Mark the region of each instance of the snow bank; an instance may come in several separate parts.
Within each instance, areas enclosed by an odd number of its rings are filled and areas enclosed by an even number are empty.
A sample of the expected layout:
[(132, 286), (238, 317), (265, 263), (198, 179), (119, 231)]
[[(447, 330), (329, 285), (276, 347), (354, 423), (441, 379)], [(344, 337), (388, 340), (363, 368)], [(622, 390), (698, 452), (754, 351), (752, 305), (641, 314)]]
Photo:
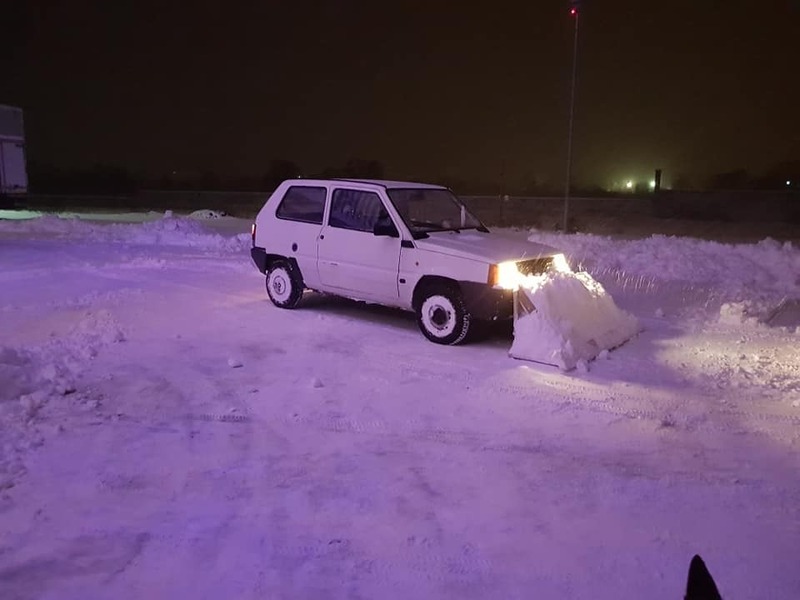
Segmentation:
[(14, 485), (16, 480), (24, 471), (21, 458), (31, 446), (38, 443), (38, 436), (32, 428), (40, 421), (40, 414), (47, 405), (68, 398), (82, 397), (79, 389), (81, 376), (88, 362), (96, 357), (103, 347), (124, 341), (126, 337), (120, 324), (114, 315), (108, 310), (87, 310), (80, 315), (65, 334), (43, 344), (24, 347), (0, 346), (0, 491)]
[(74, 238), (81, 237), (95, 241), (111, 243), (124, 243), (144, 245), (162, 245), (183, 246), (228, 252), (245, 251), (251, 243), (250, 234), (241, 232), (228, 237), (212, 231), (204, 222), (231, 219), (218, 211), (205, 210), (194, 213), (188, 217), (179, 217), (168, 211), (162, 215), (157, 213), (140, 214), (140, 222), (108, 222), (80, 218), (76, 215), (68, 214), (58, 216), (46, 215), (25, 219), (0, 221), (0, 233), (29, 234), (44, 234), (49, 237), (66, 238)]
[(0, 220), (25, 220), (39, 217), (43, 215), (42, 211), (22, 210), (12, 210), (0, 209)]
[(64, 395), (74, 390), (74, 373), (61, 361), (46, 357), (43, 353), (5, 346), (0, 348), (0, 381), (4, 382), (0, 390), (0, 405), (18, 401), (24, 406), (28, 417), (34, 416), (36, 411), (53, 395)]
[(773, 302), (755, 301), (729, 302), (723, 303), (720, 307), (717, 322), (721, 325), (738, 328), (744, 327), (753, 328), (780, 328), (790, 333), (800, 330), (800, 299), (789, 299), (783, 298), (777, 305)]
[(724, 303), (720, 308), (718, 323), (722, 324), (736, 326), (747, 325), (753, 327), (757, 327), (761, 325), (761, 321), (755, 314), (755, 309), (752, 303), (744, 302), (733, 302), (729, 303)]
[(691, 238), (657, 235), (635, 240), (619, 240), (604, 236), (585, 234), (563, 234), (533, 231), (528, 236), (529, 240), (559, 248), (571, 258), (574, 264), (583, 264), (582, 268), (597, 277), (607, 272), (623, 273), (656, 281), (669, 281), (699, 284), (717, 289), (727, 299), (738, 300), (758, 296), (774, 298), (800, 297), (800, 249), (789, 242), (780, 242), (768, 238), (756, 244), (728, 244)]
[(605, 289), (586, 272), (547, 274), (529, 278), (529, 282), (517, 292), (517, 306), (524, 314), (516, 319), (514, 327), (514, 339), (510, 352), (511, 357), (558, 365), (563, 371), (583, 366), (602, 352), (617, 347), (638, 333), (640, 327), (636, 318), (619, 309)]
[(25, 471), (23, 458), (31, 448), (40, 443), (40, 439), (30, 428), (40, 410), (54, 397), (63, 396), (75, 391), (74, 379), (76, 374), (70, 370), (66, 362), (48, 353), (38, 351), (2, 346), (0, 350), (0, 491), (14, 486), (17, 480)]
[(192, 218), (201, 219), (219, 219), (228, 215), (223, 211), (207, 209), (202, 209), (194, 211), (188, 215)]

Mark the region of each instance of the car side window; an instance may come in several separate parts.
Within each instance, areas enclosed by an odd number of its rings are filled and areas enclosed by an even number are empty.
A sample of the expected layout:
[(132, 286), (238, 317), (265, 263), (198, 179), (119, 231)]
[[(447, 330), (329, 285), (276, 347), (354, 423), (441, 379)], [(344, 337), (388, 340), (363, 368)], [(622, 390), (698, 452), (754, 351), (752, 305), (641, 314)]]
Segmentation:
[(277, 209), (276, 214), (277, 218), (317, 224), (322, 224), (326, 197), (326, 191), (325, 187), (291, 186), (286, 191)]
[(333, 193), (330, 214), (328, 224), (333, 227), (368, 232), (372, 232), (377, 222), (381, 219), (388, 219), (389, 215), (377, 193), (347, 189), (335, 189)]

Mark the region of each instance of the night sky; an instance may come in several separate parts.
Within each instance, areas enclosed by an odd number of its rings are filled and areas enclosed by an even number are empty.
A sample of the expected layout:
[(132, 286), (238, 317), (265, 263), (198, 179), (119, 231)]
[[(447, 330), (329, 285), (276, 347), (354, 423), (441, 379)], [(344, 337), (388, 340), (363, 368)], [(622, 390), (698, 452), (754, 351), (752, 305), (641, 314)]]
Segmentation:
[[(401, 1), (271, 2), (77, 1), (8, 3), (2, 26), (3, 42), (0, 102), (25, 108), (28, 160), (69, 168), (111, 163), (153, 176), (172, 171), (214, 171), (224, 176), (263, 175), (272, 159), (292, 159), (308, 174), (355, 158), (381, 160), (387, 176), (431, 180), (488, 180), (519, 187), (533, 180), (561, 185), (564, 175), (574, 23), (566, 0), (473, 2)], [(713, 174), (741, 167), (758, 174), (783, 161), (800, 160), (800, 4), (795, 0), (665, 0), (661, 2), (583, 0), (580, 17), (573, 171), (577, 183), (605, 185), (630, 177), (645, 179), (659, 166), (668, 182), (679, 177), (699, 182)]]

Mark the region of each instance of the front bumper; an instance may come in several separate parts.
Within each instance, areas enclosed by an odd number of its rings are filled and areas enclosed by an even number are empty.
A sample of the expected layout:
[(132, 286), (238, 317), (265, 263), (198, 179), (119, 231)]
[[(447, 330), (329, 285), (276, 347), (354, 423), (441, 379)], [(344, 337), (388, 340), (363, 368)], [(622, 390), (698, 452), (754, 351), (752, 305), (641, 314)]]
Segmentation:
[(496, 289), (486, 284), (474, 282), (459, 282), (466, 307), (472, 317), (481, 320), (505, 320), (513, 317), (513, 291), (509, 290)]

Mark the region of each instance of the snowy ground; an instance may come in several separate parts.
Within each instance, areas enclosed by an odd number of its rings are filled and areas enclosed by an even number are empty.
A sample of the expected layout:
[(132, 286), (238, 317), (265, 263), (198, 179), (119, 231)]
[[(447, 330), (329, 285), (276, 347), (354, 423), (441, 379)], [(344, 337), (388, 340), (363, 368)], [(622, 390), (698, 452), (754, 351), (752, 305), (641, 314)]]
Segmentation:
[(266, 299), (262, 277), (249, 262), (249, 222), (232, 219), (175, 218), (152, 214), (111, 216), (91, 221), (45, 216), (0, 222), (0, 598), (11, 599), (178, 598), (628, 598), (681, 599), (690, 557), (700, 552), (726, 598), (790, 598), (800, 596), (800, 332), (797, 328), (800, 287), (800, 249), (769, 240), (749, 245), (728, 245), (685, 238), (651, 237), (621, 241), (589, 235), (530, 234), (561, 249), (596, 277), (645, 328), (639, 336), (583, 369), (569, 372), (507, 358), (511, 333), (500, 328), (483, 341), (461, 347), (441, 347), (426, 342), (407, 313), (311, 295), (299, 311), (278, 311)]

